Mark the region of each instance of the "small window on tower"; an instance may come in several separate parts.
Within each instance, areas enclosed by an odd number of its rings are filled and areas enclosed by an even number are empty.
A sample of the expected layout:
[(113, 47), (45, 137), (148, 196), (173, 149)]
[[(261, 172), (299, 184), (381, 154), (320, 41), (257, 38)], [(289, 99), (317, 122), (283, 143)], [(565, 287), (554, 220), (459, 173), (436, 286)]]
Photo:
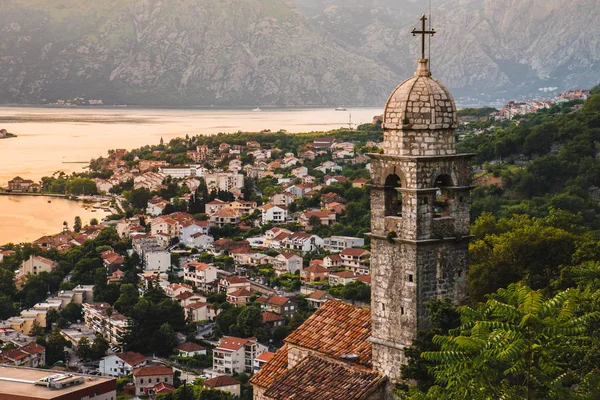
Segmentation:
[(458, 270), (457, 272), (457, 276), (460, 277), (462, 277), (462, 270)]
[(401, 194), (396, 189), (401, 187), (401, 182), (399, 176), (394, 174), (390, 174), (386, 179), (384, 186), (384, 194), (385, 212), (385, 216), (401, 216), (402, 210), (402, 198)]
[(404, 315), (405, 314), (404, 307), (401, 307), (401, 315)]
[(411, 282), (412, 284), (413, 280), (413, 276), (412, 274), (408, 274), (408, 282)]

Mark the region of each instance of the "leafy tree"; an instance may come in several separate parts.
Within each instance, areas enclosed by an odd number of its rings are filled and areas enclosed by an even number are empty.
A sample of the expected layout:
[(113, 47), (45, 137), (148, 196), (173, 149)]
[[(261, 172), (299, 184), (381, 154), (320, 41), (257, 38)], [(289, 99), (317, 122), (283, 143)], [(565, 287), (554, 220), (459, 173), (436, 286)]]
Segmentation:
[(488, 399), (492, 398), (529, 399), (535, 398), (568, 399), (588, 398), (597, 392), (598, 371), (573, 369), (571, 365), (571, 347), (585, 346), (589, 341), (586, 335), (592, 322), (600, 317), (600, 312), (582, 312), (578, 311), (579, 295), (575, 289), (560, 292), (550, 298), (522, 284), (513, 284), (491, 295), (487, 301), (476, 308), (464, 307), (459, 309), (462, 325), (452, 332), (451, 336), (436, 336), (433, 341), (441, 347), (441, 351), (425, 352), (421, 357), (436, 364), (431, 369), (438, 386), (429, 389), (427, 398), (449, 398)]
[(133, 307), (137, 304), (139, 297), (139, 293), (136, 286), (132, 284), (122, 284), (120, 287), (120, 295), (118, 299), (114, 304), (114, 306), (118, 311), (127, 316), (131, 315)]
[(105, 356), (107, 351), (109, 347), (109, 343), (101, 334), (97, 334), (92, 344), (91, 349), (91, 353), (90, 355), (93, 360), (97, 360)]
[(55, 328), (49, 336), (47, 341), (41, 343), (46, 349), (46, 365), (50, 366), (54, 365), (58, 361), (65, 361), (65, 347), (69, 345), (67, 341), (60, 333), (60, 329)]
[(176, 332), (170, 324), (165, 323), (160, 326), (158, 331), (153, 335), (154, 344), (153, 348), (157, 355), (166, 356), (172, 353), (173, 349), (177, 344)]
[(65, 307), (61, 312), (61, 317), (68, 321), (72, 323), (83, 320), (83, 307), (79, 304), (71, 302), (65, 306)]
[(74, 220), (73, 228), (74, 232), (78, 233), (81, 231), (82, 225), (81, 217), (77, 216), (76, 216)]
[(17, 311), (11, 299), (7, 296), (3, 294), (0, 294), (0, 320), (4, 320), (10, 317), (17, 315)]
[(92, 347), (90, 342), (88, 338), (84, 336), (79, 340), (76, 351), (76, 355), (82, 360), (90, 360), (92, 357)]

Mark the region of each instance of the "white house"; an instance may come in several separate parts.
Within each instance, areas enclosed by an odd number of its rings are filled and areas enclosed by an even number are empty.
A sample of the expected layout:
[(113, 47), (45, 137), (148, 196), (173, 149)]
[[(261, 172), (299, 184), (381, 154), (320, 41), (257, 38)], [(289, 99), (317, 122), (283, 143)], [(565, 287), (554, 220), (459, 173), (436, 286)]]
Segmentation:
[(189, 247), (193, 247), (192, 244), (193, 240), (193, 236), (197, 234), (208, 235), (209, 231), (209, 225), (208, 221), (185, 220), (187, 221), (178, 222), (179, 230), (179, 238), (182, 243)]
[(201, 233), (194, 233), (191, 237), (187, 245), (193, 248), (205, 250), (211, 246), (214, 241), (213, 237), (209, 235)]
[(288, 252), (283, 252), (273, 259), (273, 267), (278, 275), (289, 273), (294, 273), (302, 269), (303, 258), (297, 254)]
[(278, 206), (271, 204), (267, 204), (261, 207), (262, 215), (262, 223), (265, 224), (270, 222), (275, 223), (286, 223), (288, 215), (288, 211), (286, 206)]
[(117, 377), (123, 377), (132, 374), (134, 369), (142, 367), (146, 365), (146, 357), (141, 354), (134, 352), (127, 352), (123, 353), (118, 353), (104, 357), (100, 361), (98, 371), (103, 375), (107, 375)]
[(213, 369), (219, 373), (231, 375), (235, 373), (252, 373), (254, 361), (256, 357), (267, 350), (267, 347), (259, 343), (253, 338), (240, 338), (223, 336), (219, 341), (219, 343), (213, 352)]
[(222, 375), (203, 381), (202, 385), (211, 389), (223, 391), (231, 394), (237, 398), (241, 395), (241, 382), (228, 375)]
[(270, 203), (277, 206), (288, 206), (294, 202), (294, 195), (288, 192), (282, 192), (284, 193), (277, 194), (271, 197), (270, 199)]
[(175, 348), (179, 355), (185, 357), (192, 357), (196, 355), (207, 355), (207, 350), (206, 348), (195, 343), (190, 342), (186, 342), (179, 345)]
[(288, 237), (283, 241), (283, 245), (286, 249), (291, 250), (300, 251), (304, 253), (312, 251), (323, 247), (324, 240), (318, 236), (307, 233), (301, 232), (296, 232)]
[(347, 248), (357, 247), (361, 247), (365, 245), (364, 239), (362, 238), (343, 236), (332, 236), (329, 238), (324, 238), (324, 249), (333, 252), (340, 252)]
[(197, 288), (205, 290), (208, 285), (217, 280), (217, 273), (218, 269), (211, 265), (194, 261), (192, 261), (185, 264), (184, 269), (184, 280), (192, 282)]

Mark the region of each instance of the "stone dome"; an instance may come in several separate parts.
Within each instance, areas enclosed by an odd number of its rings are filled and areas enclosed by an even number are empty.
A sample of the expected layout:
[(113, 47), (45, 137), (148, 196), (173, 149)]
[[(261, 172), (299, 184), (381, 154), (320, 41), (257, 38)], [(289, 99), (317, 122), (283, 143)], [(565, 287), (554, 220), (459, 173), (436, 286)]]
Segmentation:
[(384, 115), (384, 128), (391, 129), (455, 129), (457, 123), (455, 102), (451, 94), (445, 86), (431, 76), (427, 59), (420, 59), (418, 68), (414, 76), (404, 81), (393, 91), (386, 104)]

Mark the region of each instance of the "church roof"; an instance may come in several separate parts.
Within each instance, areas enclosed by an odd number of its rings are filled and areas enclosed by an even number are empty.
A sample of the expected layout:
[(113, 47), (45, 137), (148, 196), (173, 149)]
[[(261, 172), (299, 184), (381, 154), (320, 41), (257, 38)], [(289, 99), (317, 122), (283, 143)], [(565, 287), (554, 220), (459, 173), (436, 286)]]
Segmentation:
[(362, 365), (371, 367), (372, 363), (372, 349), (371, 344), (368, 340), (372, 331), (370, 310), (360, 308), (337, 301), (328, 301), (323, 305), (295, 331), (290, 334), (284, 341), (288, 344), (310, 349), (316, 352), (340, 359), (345, 355), (354, 354), (358, 356), (357, 362)]
[(288, 347), (286, 343), (282, 348), (279, 349), (271, 359), (260, 369), (258, 373), (254, 374), (250, 380), (250, 383), (262, 387), (269, 387), (274, 383), (275, 379), (279, 377), (287, 371), (288, 363)]
[(364, 399), (376, 389), (384, 381), (384, 377), (377, 372), (366, 368), (358, 368), (354, 365), (333, 361), (317, 356), (309, 355), (296, 366), (286, 372), (267, 389), (265, 393), (266, 398), (281, 399), (308, 400), (355, 400)]
[(427, 64), (428, 60), (421, 59), (415, 75), (401, 83), (392, 93), (385, 107), (384, 118), (384, 127), (391, 129), (440, 129), (455, 128), (457, 123), (455, 102), (449, 90), (441, 83), (431, 76)]

